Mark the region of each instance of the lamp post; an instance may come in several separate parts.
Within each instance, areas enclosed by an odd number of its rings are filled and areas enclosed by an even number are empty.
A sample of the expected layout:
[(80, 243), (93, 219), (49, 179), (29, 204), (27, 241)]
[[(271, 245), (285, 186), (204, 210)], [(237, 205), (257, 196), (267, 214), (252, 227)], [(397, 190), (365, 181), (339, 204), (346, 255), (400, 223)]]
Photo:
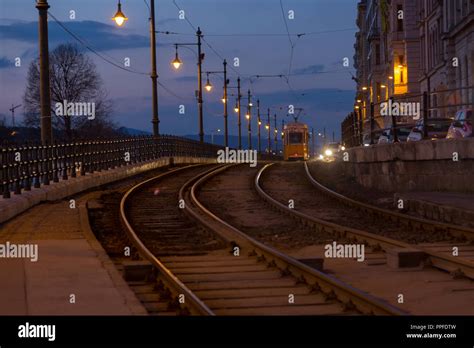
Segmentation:
[(246, 116), (248, 123), (248, 149), (251, 150), (252, 148), (251, 129), (251, 109), (252, 105), (251, 100), (251, 93), (249, 89), (248, 91), (248, 97), (247, 112)]
[(212, 130), (211, 131), (211, 143), (214, 144), (214, 132), (220, 133), (219, 132), (222, 130), (218, 129), (214, 129)]
[(208, 92), (210, 92), (212, 88), (212, 86), (209, 80), (209, 74), (217, 74), (222, 73), (224, 76), (224, 85), (223, 89), (224, 91), (224, 95), (222, 99), (224, 106), (224, 119), (225, 147), (228, 147), (228, 113), (227, 86), (229, 81), (227, 79), (227, 67), (226, 69), (227, 63), (225, 59), (224, 58), (223, 65), (223, 71), (210, 71), (206, 72), (207, 77), (207, 81), (205, 87)]
[(50, 86), (49, 65), (49, 55), (48, 32), (48, 24), (47, 13), (49, 6), (47, 0), (38, 0), (36, 7), (39, 13), (38, 30), (39, 28), (39, 50), (40, 72), (40, 95), (41, 113), (40, 117), (41, 139), (43, 145), (51, 144), (53, 139), (52, 129), (51, 114)]
[(257, 113), (258, 131), (258, 152), (261, 153), (261, 124), (262, 124), (260, 116), (260, 102), (258, 98), (257, 100)]
[(281, 135), (282, 151), (284, 147), (284, 145), (283, 147), (284, 133), (284, 127), (285, 123), (283, 118), (281, 124)]
[(238, 115), (238, 149), (242, 149), (241, 134), (241, 105), (240, 80), (240, 76), (237, 80), (237, 86), (226, 87), (229, 88), (236, 88), (237, 90), (237, 95), (236, 104), (234, 108), (234, 110)]
[(271, 135), (270, 137), (271, 132), (270, 115), (270, 108), (268, 108), (267, 111), (267, 123), (266, 128), (268, 132), (268, 154), (272, 153), (271, 152)]
[[(151, 70), (150, 77), (152, 81), (152, 121), (153, 135), (158, 137), (159, 133), (159, 123), (160, 123), (158, 111), (158, 101), (157, 78), (158, 78), (156, 64), (156, 42), (155, 19), (155, 0), (150, 0), (150, 15), (149, 19), (150, 23), (150, 40), (151, 62)], [(116, 14), (112, 18), (118, 26), (122, 26), (128, 19), (122, 11), (121, 6), (120, 0), (118, 2), (118, 8)]]
[(277, 116), (275, 112), (274, 117), (274, 136), (275, 150), (275, 154), (277, 153), (278, 149), (277, 136), (278, 132), (277, 125)]
[(155, 21), (155, 0), (150, 0), (150, 33), (151, 55), (152, 69), (151, 73), (152, 87), (152, 115), (153, 135), (158, 137), (159, 133), (159, 128), (158, 105), (157, 80), (158, 77), (156, 69), (156, 44)]
[[(179, 69), (182, 63), (178, 56), (178, 46), (184, 46), (197, 45), (198, 47), (198, 101), (199, 123), (199, 138), (201, 143), (205, 142), (204, 141), (203, 118), (203, 109), (202, 86), (202, 62), (204, 58), (204, 54), (201, 51), (201, 38), (203, 36), (199, 26), (196, 33), (197, 39), (197, 43), (174, 43), (176, 50), (175, 59), (171, 63), (175, 69)], [(212, 84), (211, 86), (209, 82), (205, 87), (210, 91), (212, 88)]]

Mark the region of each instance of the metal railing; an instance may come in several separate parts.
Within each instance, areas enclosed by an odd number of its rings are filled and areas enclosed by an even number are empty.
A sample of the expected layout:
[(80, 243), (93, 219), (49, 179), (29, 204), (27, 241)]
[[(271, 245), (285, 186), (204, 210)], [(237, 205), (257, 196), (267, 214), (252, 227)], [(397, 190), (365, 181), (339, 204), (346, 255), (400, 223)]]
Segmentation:
[(22, 145), (0, 145), (0, 177), (1, 183), (0, 188), (3, 198), (11, 198), (11, 192), (21, 194), (22, 190), (29, 191), (33, 188), (39, 188), (43, 185), (48, 185), (52, 182), (59, 182), (60, 178), (66, 180), (87, 174), (166, 157), (182, 156), (195, 157), (216, 157), (221, 146), (204, 143), (195, 140), (169, 135), (162, 135), (157, 137), (146, 136), (100, 140), (91, 140), (67, 143), (55, 143), (51, 145), (41, 145), (33, 143), (26, 143)]

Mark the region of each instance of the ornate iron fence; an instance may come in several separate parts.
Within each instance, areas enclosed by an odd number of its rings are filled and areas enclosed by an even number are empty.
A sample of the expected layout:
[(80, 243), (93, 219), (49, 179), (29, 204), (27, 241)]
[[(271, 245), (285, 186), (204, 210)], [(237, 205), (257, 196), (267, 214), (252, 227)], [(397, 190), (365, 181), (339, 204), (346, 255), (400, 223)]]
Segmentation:
[[(26, 143), (22, 145), (1, 145), (0, 150), (0, 175), (1, 183), (0, 188), (4, 198), (11, 198), (11, 192), (21, 194), (22, 190), (29, 191), (33, 188), (38, 188), (49, 183), (85, 175), (89, 173), (98, 172), (141, 162), (167, 157), (183, 156), (192, 157), (217, 157), (217, 151), (223, 147), (176, 136), (162, 135), (158, 137), (148, 136), (98, 140), (84, 140), (68, 143), (57, 143), (50, 145), (43, 145), (31, 143)], [(267, 155), (262, 155), (260, 159), (269, 159)]]

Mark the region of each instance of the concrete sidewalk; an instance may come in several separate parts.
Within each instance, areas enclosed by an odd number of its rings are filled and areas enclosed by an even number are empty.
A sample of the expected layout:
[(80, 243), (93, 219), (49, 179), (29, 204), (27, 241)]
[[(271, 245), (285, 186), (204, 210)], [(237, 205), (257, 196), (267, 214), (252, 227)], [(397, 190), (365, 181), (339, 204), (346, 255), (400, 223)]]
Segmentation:
[(404, 193), (395, 193), (395, 201), (402, 199), (409, 211), (415, 212), (426, 218), (449, 223), (453, 222), (458, 224), (462, 224), (469, 227), (474, 227), (474, 194), (449, 192), (408, 192)]
[[(85, 205), (86, 200), (94, 197), (98, 193), (90, 193), (82, 196), (76, 201), (78, 205), (74, 210), (69, 207), (69, 200), (39, 205), (11, 220), (0, 229), (0, 245), (8, 242), (18, 244), (38, 244), (38, 262), (33, 262), (29, 259), (0, 258), (0, 278), (2, 282), (0, 289), (0, 315), (121, 315), (146, 314), (147, 312), (129, 288), (90, 230)], [(75, 295), (75, 303), (71, 303), (71, 295)]]

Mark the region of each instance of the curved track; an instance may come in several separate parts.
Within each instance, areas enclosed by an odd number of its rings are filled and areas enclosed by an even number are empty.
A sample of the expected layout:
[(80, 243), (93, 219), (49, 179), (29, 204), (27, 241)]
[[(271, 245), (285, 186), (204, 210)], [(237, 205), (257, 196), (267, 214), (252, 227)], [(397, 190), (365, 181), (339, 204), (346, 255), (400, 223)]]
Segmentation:
[(274, 249), (256, 241), (214, 215), (201, 204), (197, 197), (198, 190), (206, 181), (225, 170), (230, 166), (207, 168), (192, 166), (166, 173), (135, 186), (126, 193), (121, 202), (120, 216), (128, 235), (142, 257), (150, 261), (153, 267), (157, 283), (183, 308), (183, 312), (200, 315), (325, 315), (358, 314), (401, 315), (406, 313), (386, 303), (321, 272), (315, 270)]
[[(268, 164), (261, 169), (255, 178), (255, 187), (257, 192), (264, 200), (284, 213), (289, 214), (303, 223), (314, 227), (319, 232), (332, 232), (339, 238), (344, 238), (373, 246), (373, 250), (406, 249), (418, 249), (426, 254), (425, 262), (443, 270), (449, 271), (457, 277), (466, 277), (474, 280), (474, 263), (470, 257), (456, 257), (451, 254), (453, 246), (458, 246), (461, 256), (464, 249), (471, 250), (472, 248), (464, 242), (437, 244), (435, 243), (429, 246), (416, 245), (368, 231), (354, 228), (322, 219), (296, 209), (292, 209), (267, 193), (262, 187), (262, 176), (267, 173), (273, 164)], [(312, 176), (306, 162), (305, 169), (307, 178), (317, 190), (325, 195), (331, 200), (336, 200), (343, 205), (355, 210), (360, 219), (380, 220), (383, 224), (395, 229), (411, 230), (415, 233), (427, 233), (434, 232), (449, 235), (456, 239), (467, 240), (474, 239), (473, 231), (463, 227), (430, 221), (383, 209), (353, 200), (328, 189), (316, 181)]]

